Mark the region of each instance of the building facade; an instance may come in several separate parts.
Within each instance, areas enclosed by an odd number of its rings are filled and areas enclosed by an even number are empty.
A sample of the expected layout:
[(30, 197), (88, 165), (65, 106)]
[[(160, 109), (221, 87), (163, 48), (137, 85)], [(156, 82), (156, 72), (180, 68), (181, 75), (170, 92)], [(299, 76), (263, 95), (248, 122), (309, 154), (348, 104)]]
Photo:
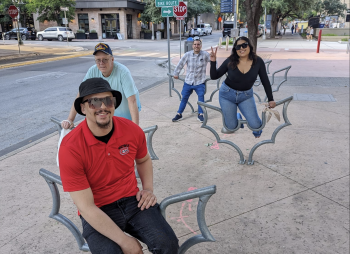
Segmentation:
[[(113, 38), (117, 38), (117, 32), (121, 35), (123, 39), (136, 39), (140, 38), (141, 22), (137, 19), (144, 9), (145, 4), (142, 2), (134, 0), (96, 0), (92, 1), (86, 0), (76, 0), (76, 5), (75, 18), (68, 24), (75, 34), (79, 30), (83, 30), (87, 36), (92, 32), (96, 32), (99, 39)], [(39, 32), (51, 26), (57, 26), (56, 22), (48, 21), (41, 23), (36, 20), (38, 14), (34, 14), (34, 21), (35, 27)], [(58, 24), (63, 26), (63, 24)]]

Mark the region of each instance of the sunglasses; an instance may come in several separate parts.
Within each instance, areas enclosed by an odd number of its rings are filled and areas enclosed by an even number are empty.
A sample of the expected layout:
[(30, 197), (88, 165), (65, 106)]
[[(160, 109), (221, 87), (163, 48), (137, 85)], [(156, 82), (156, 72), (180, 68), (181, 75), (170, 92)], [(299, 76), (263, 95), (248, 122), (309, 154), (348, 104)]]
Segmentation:
[(245, 42), (245, 43), (238, 45), (235, 46), (236, 51), (237, 50), (240, 50), (241, 48), (241, 47), (245, 49), (246, 48), (247, 48), (249, 44), (247, 43), (249, 42)]
[(108, 108), (115, 107), (116, 103), (116, 98), (114, 97), (106, 97), (104, 98), (91, 98), (84, 101), (81, 103), (83, 104), (87, 102), (88, 102), (89, 106), (89, 108), (94, 109), (96, 109), (101, 108), (102, 104), (102, 103)]

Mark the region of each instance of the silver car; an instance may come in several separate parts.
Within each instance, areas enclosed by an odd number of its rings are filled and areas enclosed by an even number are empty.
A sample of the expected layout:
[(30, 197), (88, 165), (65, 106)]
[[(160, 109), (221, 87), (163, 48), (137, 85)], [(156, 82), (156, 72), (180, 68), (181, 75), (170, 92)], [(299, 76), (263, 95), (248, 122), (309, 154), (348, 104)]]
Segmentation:
[(63, 41), (68, 39), (68, 41), (70, 41), (75, 38), (75, 35), (70, 28), (60, 27), (50, 27), (48, 28), (47, 28), (43, 31), (38, 32), (37, 35), (38, 40), (41, 41), (45, 39), (49, 40), (47, 41), (56, 40)]

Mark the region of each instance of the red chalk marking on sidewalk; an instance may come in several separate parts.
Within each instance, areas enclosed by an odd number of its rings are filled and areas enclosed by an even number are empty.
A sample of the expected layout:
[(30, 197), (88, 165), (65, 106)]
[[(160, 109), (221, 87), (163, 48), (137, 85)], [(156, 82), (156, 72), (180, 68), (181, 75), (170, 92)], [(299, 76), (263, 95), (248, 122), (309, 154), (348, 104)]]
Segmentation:
[(210, 148), (213, 149), (219, 149), (219, 146), (216, 140)]
[[(183, 202), (180, 210), (180, 216), (178, 217), (171, 217), (171, 219), (176, 219), (178, 223), (179, 222), (182, 222), (185, 226), (185, 227), (189, 229), (192, 233), (197, 234), (185, 221), (184, 218), (188, 217), (190, 216), (183, 216), (183, 211), (184, 207), (186, 204), (186, 202)], [(189, 186), (188, 191), (191, 191), (197, 189), (196, 187), (190, 187)], [(189, 204), (189, 208), (188, 206), (189, 211), (192, 211), (191, 204)], [(190, 203), (191, 203), (193, 199), (188, 199), (190, 200), (185, 200)]]

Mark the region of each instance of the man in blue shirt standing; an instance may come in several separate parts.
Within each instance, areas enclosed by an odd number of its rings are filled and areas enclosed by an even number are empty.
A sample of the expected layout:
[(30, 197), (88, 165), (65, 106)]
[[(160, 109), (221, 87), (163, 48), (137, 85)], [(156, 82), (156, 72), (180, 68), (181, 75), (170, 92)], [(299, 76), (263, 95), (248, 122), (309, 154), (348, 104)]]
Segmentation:
[[(139, 125), (139, 111), (141, 110), (141, 106), (139, 98), (139, 93), (130, 72), (127, 67), (115, 61), (111, 49), (108, 44), (102, 43), (98, 43), (95, 47), (94, 55), (96, 64), (89, 69), (83, 81), (87, 79), (100, 77), (108, 81), (112, 89), (119, 91), (122, 95), (122, 103), (115, 111), (114, 115), (117, 116), (126, 118)], [(67, 120), (62, 122), (62, 127), (66, 129), (74, 127), (74, 120), (77, 113), (73, 105), (71, 109)], [(79, 98), (79, 92), (77, 96)]]
[[(187, 62), (186, 76), (182, 92), (182, 99), (180, 103), (179, 109), (176, 115), (171, 121), (175, 122), (182, 120), (182, 114), (187, 104), (189, 98), (193, 91), (197, 92), (198, 97), (198, 101), (204, 102), (205, 86), (204, 82), (206, 78), (206, 71), (207, 63), (210, 62), (210, 56), (208, 52), (201, 50), (202, 44), (200, 38), (196, 36), (193, 43), (193, 50), (185, 53), (176, 67), (174, 71), (174, 78), (177, 79), (179, 78), (179, 74), (181, 70)], [(204, 122), (203, 112), (200, 106), (198, 106), (198, 118), (197, 118), (200, 122)]]

